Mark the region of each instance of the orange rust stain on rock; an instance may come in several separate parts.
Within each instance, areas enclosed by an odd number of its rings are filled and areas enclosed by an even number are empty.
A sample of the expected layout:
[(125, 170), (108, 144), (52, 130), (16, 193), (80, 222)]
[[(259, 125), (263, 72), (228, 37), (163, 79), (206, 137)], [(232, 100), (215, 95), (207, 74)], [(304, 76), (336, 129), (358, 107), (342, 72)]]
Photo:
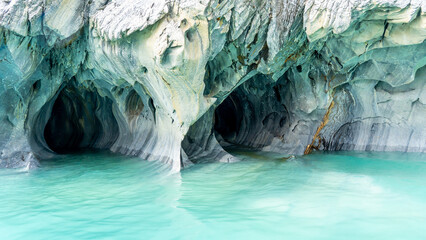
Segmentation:
[[(305, 155), (309, 154), (314, 150), (312, 149), (318, 150), (321, 145), (321, 142), (322, 140), (319, 134), (320, 134), (321, 130), (325, 127), (329, 120), (329, 116), (333, 107), (334, 107), (334, 99), (330, 104), (326, 113), (323, 118), (323, 119), (316, 132), (312, 140), (311, 144), (309, 144), (306, 148), (304, 152)], [(318, 140), (318, 144), (316, 145), (315, 146), (315, 141)]]
[(298, 53), (294, 53), (290, 55), (285, 59), (284, 63), (287, 63), (290, 59), (291, 61), (295, 61), (299, 58), (299, 54)]
[(328, 89), (325, 90), (326, 94), (332, 87), (331, 86), (331, 82), (335, 79), (335, 75), (332, 75), (329, 81), (326, 75), (323, 75), (324, 80), (327, 84), (328, 85)]

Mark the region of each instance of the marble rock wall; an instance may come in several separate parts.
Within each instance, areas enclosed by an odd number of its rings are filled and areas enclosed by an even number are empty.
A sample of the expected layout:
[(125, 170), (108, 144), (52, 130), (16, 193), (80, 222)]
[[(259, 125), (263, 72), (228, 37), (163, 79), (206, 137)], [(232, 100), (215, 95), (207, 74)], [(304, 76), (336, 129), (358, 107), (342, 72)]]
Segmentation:
[[(52, 157), (59, 153), (90, 149), (103, 149), (161, 162), (173, 172), (200, 161), (220, 161), (229, 162), (238, 160), (226, 151), (226, 146), (233, 145), (292, 154), (302, 154), (317, 150), (409, 151), (426, 152), (426, 128), (423, 120), (426, 116), (425, 80), (426, 76), (426, 6), (424, 1), (356, 0), (323, 1), (311, 0), (175, 0), (70, 0), (64, 1), (12, 0), (0, 2), (0, 167), (33, 167), (39, 165), (39, 160)], [(52, 141), (63, 135), (62, 141)]]

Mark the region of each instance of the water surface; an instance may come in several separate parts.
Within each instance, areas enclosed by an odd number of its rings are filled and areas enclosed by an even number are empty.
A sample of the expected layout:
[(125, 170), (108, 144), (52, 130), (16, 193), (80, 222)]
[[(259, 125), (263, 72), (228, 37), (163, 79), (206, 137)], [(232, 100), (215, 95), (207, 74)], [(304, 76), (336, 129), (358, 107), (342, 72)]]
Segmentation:
[(426, 239), (426, 154), (378, 153), (339, 153), (317, 154), (285, 160), (277, 154), (235, 151), (244, 160), (234, 163), (212, 163), (198, 164), (177, 174), (170, 174), (157, 164), (137, 159), (102, 153), (85, 154), (62, 157), (54, 160), (42, 162), (42, 167), (32, 171), (4, 169), (0, 170), (0, 239), (93, 239), (97, 238), (122, 239), (335, 239)]

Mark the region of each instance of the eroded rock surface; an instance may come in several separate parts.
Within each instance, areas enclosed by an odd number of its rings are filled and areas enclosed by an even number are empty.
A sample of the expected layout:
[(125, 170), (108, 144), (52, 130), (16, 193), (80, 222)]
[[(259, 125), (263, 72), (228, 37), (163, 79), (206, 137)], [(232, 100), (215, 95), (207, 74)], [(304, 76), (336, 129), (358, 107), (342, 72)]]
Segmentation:
[(224, 146), (234, 144), (252, 148), (294, 154), (308, 153), (313, 150), (411, 151), (426, 152), (426, 86), (426, 3), (421, 0), (403, 1), (341, 0), (337, 1), (297, 0), (232, 0), (189, 0), (173, 1), (145, 0), (37, 1), (0, 1), (0, 167), (36, 166), (39, 159), (48, 158), (56, 154), (89, 148), (102, 149), (162, 162), (174, 172), (195, 162), (210, 160), (229, 162), (237, 160), (224, 150)]

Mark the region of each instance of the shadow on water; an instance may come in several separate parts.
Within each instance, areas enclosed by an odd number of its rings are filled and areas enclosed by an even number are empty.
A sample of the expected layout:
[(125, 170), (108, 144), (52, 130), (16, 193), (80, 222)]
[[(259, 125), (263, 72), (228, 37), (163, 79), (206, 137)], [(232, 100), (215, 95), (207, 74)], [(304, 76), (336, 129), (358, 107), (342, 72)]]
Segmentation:
[(239, 159), (244, 160), (253, 160), (274, 161), (284, 161), (295, 158), (295, 156), (283, 153), (270, 152), (266, 151), (262, 151), (250, 148), (247, 148), (242, 146), (238, 146), (232, 145), (234, 146), (226, 147), (225, 150), (232, 155), (237, 156)]
[(127, 156), (103, 150), (90, 150), (86, 151), (81, 151), (70, 154), (64, 154), (56, 155), (54, 158), (42, 160), (39, 168), (33, 171), (41, 173), (60, 171), (65, 172), (69, 172), (73, 174), (88, 174), (91, 172), (95, 172), (101, 174), (108, 174), (112, 173), (123, 174), (127, 172), (130, 175), (141, 175), (145, 178), (149, 176), (156, 177), (162, 177), (168, 175), (168, 168), (163, 164), (157, 162), (147, 161), (135, 156)]
[(41, 161), (42, 167), (67, 165), (84, 164), (88, 164), (92, 165), (100, 164), (104, 162), (116, 161), (120, 161), (125, 160), (131, 158), (122, 155), (103, 150), (82, 150), (77, 152), (66, 154), (59, 154), (52, 158), (47, 159), (43, 159), (43, 161)]

